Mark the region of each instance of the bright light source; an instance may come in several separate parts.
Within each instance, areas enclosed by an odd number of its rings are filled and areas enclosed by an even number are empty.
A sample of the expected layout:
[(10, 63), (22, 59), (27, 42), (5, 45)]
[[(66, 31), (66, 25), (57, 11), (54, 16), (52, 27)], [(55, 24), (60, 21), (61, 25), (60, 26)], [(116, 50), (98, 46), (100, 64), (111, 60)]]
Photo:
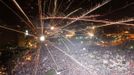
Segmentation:
[(57, 72), (56, 70), (56, 74), (58, 75), (62, 73), (61, 72)]
[(30, 61), (32, 60), (32, 57), (31, 56), (27, 56), (25, 59), (25, 60)]
[(88, 34), (90, 37), (94, 37), (94, 33), (90, 33), (90, 31)]
[(45, 44), (45, 46), (48, 46), (48, 44)]
[(40, 37), (40, 41), (45, 41), (45, 36), (43, 35), (41, 36)]
[(104, 65), (105, 64), (108, 64), (108, 61), (107, 60), (103, 60)]
[(53, 26), (49, 29), (54, 30), (56, 28)]
[(79, 43), (83, 44), (85, 42), (82, 41)]
[(93, 29), (95, 29), (94, 25), (92, 28)]
[(28, 30), (26, 30), (25, 33), (26, 36), (29, 35)]
[(86, 48), (81, 49), (84, 50), (86, 50)]

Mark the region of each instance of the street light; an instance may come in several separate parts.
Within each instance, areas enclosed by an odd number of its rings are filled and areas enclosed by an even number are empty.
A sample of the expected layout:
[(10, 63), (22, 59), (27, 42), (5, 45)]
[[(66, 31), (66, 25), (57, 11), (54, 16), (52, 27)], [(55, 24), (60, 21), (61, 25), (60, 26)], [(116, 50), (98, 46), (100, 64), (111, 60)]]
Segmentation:
[(29, 34), (28, 30), (26, 30), (25, 33), (26, 36), (30, 35)]

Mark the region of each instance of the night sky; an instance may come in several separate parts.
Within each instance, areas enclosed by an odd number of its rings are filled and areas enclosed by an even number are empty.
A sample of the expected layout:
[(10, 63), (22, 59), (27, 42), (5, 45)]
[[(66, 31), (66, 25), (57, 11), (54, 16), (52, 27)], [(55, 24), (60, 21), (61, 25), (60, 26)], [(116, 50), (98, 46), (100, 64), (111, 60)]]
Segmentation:
[[(113, 0), (107, 4), (106, 5), (91, 13), (92, 14), (98, 14), (103, 16), (97, 18), (101, 19), (105, 19), (116, 20), (123, 18), (133, 17), (134, 16), (133, 11), (134, 11), (133, 6), (133, 0)], [(22, 0), (24, 1), (19, 0), (16, 2), (18, 2), (24, 11), (29, 17), (30, 19), (34, 21), (34, 20), (38, 18), (38, 10), (37, 1), (35, 0)], [(0, 7), (1, 11), (0, 17), (1, 21), (2, 21), (6, 23), (8, 24), (6, 25), (18, 25), (23, 23), (12, 11), (7, 8), (4, 4), (0, 3)], [(85, 0), (81, 1), (74, 0), (71, 2), (73, 2), (70, 7), (74, 7), (73, 8), (69, 8), (66, 12), (63, 13), (67, 13), (73, 10), (81, 7), (82, 9), (86, 11), (88, 10), (99, 3), (103, 1), (102, 0), (98, 1), (99, 0), (92, 0), (94, 1), (89, 0)], [(11, 0), (6, 0), (5, 3), (9, 5), (9, 7), (15, 10), (15, 12), (19, 13), (19, 15), (23, 17), (23, 16), (17, 9)], [(60, 12), (63, 12), (66, 7), (68, 4), (68, 0), (67, 0), (61, 4), (62, 8), (61, 6)], [(47, 13), (48, 11), (47, 6), (46, 4), (46, 9), (44, 10), (45, 12), (43, 13)], [(47, 0), (43, 3), (45, 3), (49, 4), (49, 0)], [(81, 12), (79, 12), (75, 15), (81, 14)], [(119, 8), (124, 8), (122, 9)], [(50, 8), (49, 10), (51, 10)], [(129, 5), (130, 4), (132, 5)], [(118, 10), (119, 9), (121, 10)], [(116, 11), (117, 10), (119, 11)]]

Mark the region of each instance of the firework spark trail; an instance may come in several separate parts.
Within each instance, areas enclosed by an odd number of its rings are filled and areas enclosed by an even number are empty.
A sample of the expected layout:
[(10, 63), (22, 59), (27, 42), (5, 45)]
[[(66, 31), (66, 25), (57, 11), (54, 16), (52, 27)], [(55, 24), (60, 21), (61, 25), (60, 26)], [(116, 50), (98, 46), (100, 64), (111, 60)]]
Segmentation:
[(56, 13), (57, 9), (57, 0), (54, 0), (54, 6), (53, 15), (55, 16), (57, 12)]
[(134, 24), (127, 24), (124, 22), (129, 22), (134, 21), (134, 19), (132, 17), (131, 19), (123, 20), (115, 22), (111, 22), (111, 23), (98, 26), (96, 26), (96, 28), (108, 26), (116, 24), (122, 24), (127, 25), (134, 26)]
[(45, 0), (43, 0), (42, 3), (43, 3), (42, 10), (42, 14), (43, 16), (43, 12), (47, 11), (45, 9), (45, 4), (46, 4)]
[[(0, 25), (0, 29), (1, 28), (12, 31), (23, 34), (24, 34), (26, 33), (15, 29), (14, 29), (3, 26)], [(30, 36), (34, 36), (35, 38), (35, 35), (29, 34)]]
[(134, 4), (134, 2), (131, 3), (126, 5), (120, 8), (110, 12), (104, 15), (101, 16), (106, 16), (116, 12), (128, 7)]
[(82, 8), (79, 8), (71, 12), (63, 18), (59, 24), (64, 20), (66, 19), (71, 15), (75, 13), (81, 9)]
[[(84, 17), (80, 19), (77, 20), (80, 21), (93, 22), (106, 23), (110, 23), (112, 21), (99, 20), (94, 19), (96, 20), (93, 19), (85, 19)], [(41, 18), (45, 20), (54, 19), (63, 19), (72, 20), (76, 20), (78, 18), (65, 17), (67, 18), (63, 17), (48, 17), (44, 18)], [(87, 18), (87, 17), (86, 16), (86, 18)]]
[(29, 26), (32, 30), (33, 32), (34, 30), (33, 29), (22, 17), (18, 14), (10, 7), (4, 2), (1, 0), (0, 1), (8, 8), (17, 16), (24, 22), (25, 22), (25, 24)]
[[(91, 22), (95, 22), (107, 24), (113, 23), (110, 21), (100, 20), (96, 20), (92, 19), (94, 20), (90, 19), (84, 19), (84, 17), (81, 19), (77, 19), (81, 21)], [(73, 18), (67, 17), (68, 18), (62, 17), (46, 17), (48, 18), (43, 18), (44, 20), (55, 19), (63, 19), (61, 20), (66, 19), (71, 20), (75, 20), (77, 18)], [(58, 31), (56, 32), (55, 32), (52, 34), (48, 36), (53, 36), (54, 34), (60, 32)], [(66, 29), (61, 29), (64, 30)], [(84, 30), (86, 29), (81, 29)], [(66, 31), (68, 31), (67, 29)], [(86, 18), (87, 18), (87, 17), (86, 16)], [(70, 32), (70, 31), (69, 30), (69, 32)]]
[(70, 2), (66, 8), (63, 12), (66, 12), (70, 7), (73, 2), (73, 0), (71, 2), (69, 1)]
[(51, 45), (52, 46), (67, 56), (80, 66), (86, 70), (87, 70), (87, 72), (91, 73), (90, 69), (91, 70), (95, 70), (96, 69), (86, 67), (86, 66), (81, 63), (69, 54), (67, 53), (63, 50), (53, 44), (51, 44), (53, 43), (49, 41), (49, 42)]
[(30, 24), (34, 29), (36, 29), (34, 25), (25, 13), (16, 1), (17, 0), (12, 0), (13, 2), (22, 13), (26, 18)]
[(44, 45), (49, 53), (56, 67), (56, 71), (59, 67), (59, 66), (56, 62), (56, 60), (55, 60), (53, 55), (47, 45)]
[(82, 8), (79, 8), (71, 12), (62, 19), (62, 21), (67, 18), (71, 15), (80, 10)]
[(101, 16), (102, 15), (92, 15), (88, 16), (82, 17), (86, 19), (89, 18), (87, 19), (94, 18)]
[[(64, 17), (60, 16), (54, 17), (49, 17), (43, 18), (45, 17), (41, 18), (44, 20), (51, 19), (65, 19), (76, 20), (78, 18), (72, 17), (68, 17), (73, 14), (83, 8), (79, 8), (71, 12), (66, 16)], [(99, 15), (92, 15), (88, 16), (84, 16), (83, 18), (77, 20), (80, 20), (85, 19), (86, 20), (90, 19), (101, 16)]]
[(63, 18), (66, 18), (73, 14), (83, 8), (79, 8), (71, 12), (67, 15)]
[[(56, 20), (56, 18), (61, 19), (61, 22), (59, 24), (64, 20), (68, 18), (68, 17), (81, 9), (82, 8), (79, 8), (75, 10), (69, 13), (69, 14), (62, 18), (63, 17), (59, 18), (61, 17), (55, 17)], [(55, 18), (52, 17), (50, 17), (44, 18), (43, 16), (42, 20), (51, 19), (51, 20)]]
[(57, 11), (59, 11), (59, 8), (60, 10), (62, 6), (61, 6), (64, 0), (61, 0), (61, 2), (57, 8)]
[(42, 11), (41, 0), (38, 0), (39, 13), (39, 17), (41, 29), (41, 33), (43, 36), (44, 27), (43, 26), (43, 22), (41, 18), (42, 18)]
[[(66, 18), (73, 14), (81, 9), (82, 8), (79, 8), (71, 12), (63, 18), (61, 22)], [(57, 15), (56, 14), (57, 2), (57, 0), (55, 0), (54, 5), (54, 9), (53, 16)], [(58, 11), (58, 10), (57, 9), (57, 11)], [(43, 19), (43, 18), (42, 17), (42, 19)], [(44, 19), (45, 19), (45, 18), (44, 17)]]
[(72, 21), (69, 23), (62, 27), (60, 28), (62, 29), (68, 26), (82, 18), (92, 12), (103, 6), (111, 1), (112, 0), (108, 0), (103, 2), (101, 3), (103, 4), (100, 4), (90, 10), (81, 16), (77, 18), (73, 21)]
[[(51, 3), (53, 3), (52, 6), (53, 4), (53, 8), (52, 13), (49, 11), (51, 14), (49, 15), (53, 16), (56, 16), (57, 12), (57, 1), (59, 0), (54, 0), (54, 2), (53, 2), (50, 0), (49, 6), (48, 9), (49, 7), (48, 11), (51, 7)], [(56, 25), (55, 24), (53, 20), (50, 21), (50, 23), (53, 23), (50, 25), (54, 25), (52, 24)], [(42, 18), (41, 19), (42, 21)]]
[[(109, 21), (111, 22), (107, 21), (103, 21), (103, 22), (107, 23), (102, 25), (96, 26), (93, 27), (98, 28), (108, 26), (119, 24), (120, 26), (120, 24), (123, 25), (130, 26), (134, 26), (134, 24), (125, 23), (128, 22), (134, 21), (133, 17), (132, 19), (130, 19), (119, 21), (113, 22)], [(83, 31), (88, 29), (86, 28), (87, 29), (81, 29), (77, 31)], [(92, 27), (91, 26), (91, 28), (92, 28)]]
[[(49, 9), (51, 9), (51, 0), (50, 1), (48, 6), (48, 12), (51, 13), (51, 11)], [(49, 15), (50, 15), (50, 14), (49, 13)]]

